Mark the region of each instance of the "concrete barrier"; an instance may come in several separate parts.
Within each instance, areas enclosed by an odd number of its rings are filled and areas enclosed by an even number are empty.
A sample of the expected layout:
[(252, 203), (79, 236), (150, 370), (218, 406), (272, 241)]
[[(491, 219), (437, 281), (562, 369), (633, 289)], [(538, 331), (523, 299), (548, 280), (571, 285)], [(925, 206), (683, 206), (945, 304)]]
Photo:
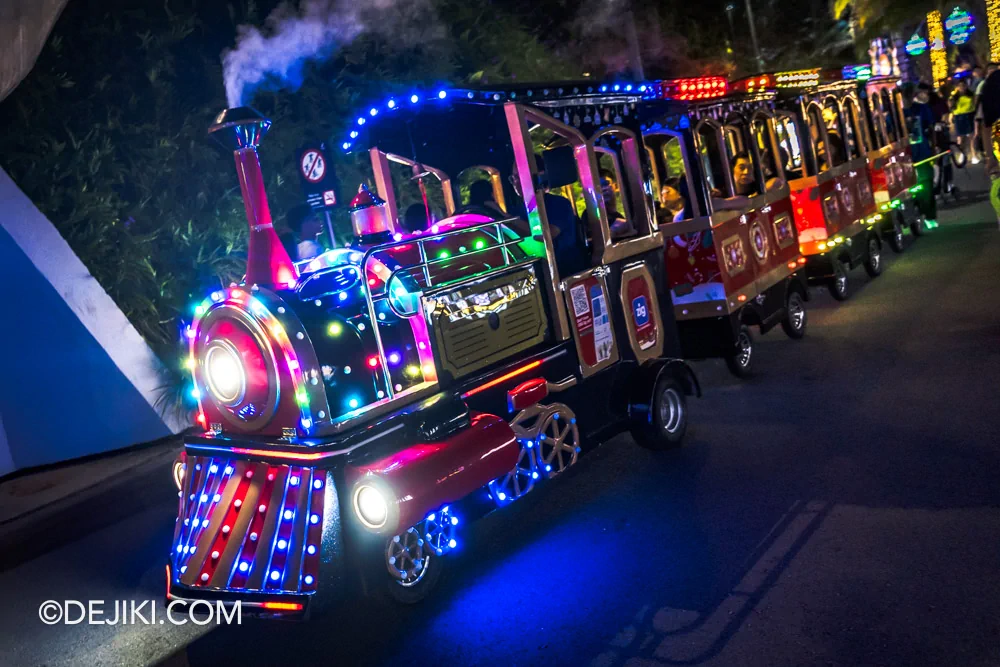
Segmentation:
[(99, 285), (52, 224), (21, 191), (6, 172), (0, 169), (0, 388), (0, 476), (26, 468), (107, 452), (176, 433), (186, 426), (177, 415), (160, 415), (155, 406), (163, 384), (161, 363), (103, 288)]

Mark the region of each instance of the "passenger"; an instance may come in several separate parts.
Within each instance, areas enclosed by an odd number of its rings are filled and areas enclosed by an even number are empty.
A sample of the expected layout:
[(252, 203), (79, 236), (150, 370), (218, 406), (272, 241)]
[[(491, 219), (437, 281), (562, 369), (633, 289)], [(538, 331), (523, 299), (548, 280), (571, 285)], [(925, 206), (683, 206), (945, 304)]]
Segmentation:
[(659, 203), (657, 209), (658, 218), (662, 218), (666, 222), (674, 222), (684, 219), (684, 211), (686, 207), (686, 201), (680, 190), (681, 178), (671, 178), (664, 181), (661, 185)]
[(491, 212), (501, 216), (505, 215), (496, 201), (491, 181), (480, 179), (469, 185), (469, 205), (487, 209)]
[(407, 208), (401, 221), (402, 228), (409, 233), (417, 233), (425, 231), (428, 226), (427, 210), (422, 203), (414, 203)]
[[(578, 273), (587, 267), (585, 248), (578, 234), (580, 223), (573, 205), (567, 198), (551, 193), (546, 186), (543, 196), (543, 201), (556, 257), (557, 266), (562, 277)], [(525, 221), (514, 218), (508, 222), (521, 236), (531, 237), (531, 227)], [(515, 164), (512, 169), (510, 181), (517, 195), (523, 198), (522, 191)], [(536, 154), (536, 169), (542, 183), (546, 183), (544, 159)]]
[(607, 170), (602, 170), (601, 175), (601, 188), (612, 239), (621, 238), (636, 235), (636, 230), (631, 224), (618, 210), (618, 193), (615, 187), (613, 178)]
[(310, 209), (302, 212), (292, 223), (291, 228), (295, 235), (296, 245), (296, 250), (295, 254), (297, 261), (303, 261), (311, 259), (323, 253), (325, 249), (318, 240), (324, 231), (323, 226), (317, 214)]
[[(744, 151), (736, 155), (733, 162), (733, 183), (736, 195), (729, 198), (722, 198), (720, 193), (716, 189), (712, 193), (713, 210), (742, 210), (750, 207), (751, 203), (750, 197), (758, 194), (756, 180), (753, 170), (753, 164), (748, 152)], [(766, 192), (783, 187), (784, 181), (776, 176), (766, 182)]]

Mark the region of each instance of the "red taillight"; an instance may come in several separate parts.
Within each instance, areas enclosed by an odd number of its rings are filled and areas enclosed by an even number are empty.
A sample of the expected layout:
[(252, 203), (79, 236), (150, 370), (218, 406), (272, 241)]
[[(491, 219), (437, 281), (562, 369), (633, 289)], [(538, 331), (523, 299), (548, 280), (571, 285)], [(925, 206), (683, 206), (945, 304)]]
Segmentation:
[(303, 608), (303, 604), (299, 603), (283, 602), (264, 602), (261, 607), (268, 610), (281, 611), (301, 611)]

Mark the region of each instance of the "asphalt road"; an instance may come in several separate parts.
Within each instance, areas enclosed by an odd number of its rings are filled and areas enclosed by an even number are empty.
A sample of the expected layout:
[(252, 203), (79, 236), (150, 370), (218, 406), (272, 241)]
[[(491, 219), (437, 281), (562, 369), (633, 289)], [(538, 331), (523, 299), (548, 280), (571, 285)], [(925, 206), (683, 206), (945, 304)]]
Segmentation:
[(1000, 407), (1000, 231), (981, 195), (978, 203), (941, 213), (941, 228), (889, 259), (884, 276), (870, 282), (861, 269), (850, 274), (854, 296), (842, 305), (815, 288), (804, 341), (788, 341), (778, 329), (760, 340), (757, 376), (743, 383), (729, 377), (720, 362), (698, 363), (706, 395), (694, 403), (687, 446), (665, 454), (646, 453), (624, 436), (610, 441), (554, 482), (469, 528), (462, 549), (434, 598), (416, 608), (397, 608), (366, 601), (314, 623), (244, 621), (242, 627), (42, 625), (36, 612), (43, 599), (159, 599), (176, 500), (167, 470), (154, 471), (86, 503), (72, 519), (5, 547), (0, 569), (0, 663), (14, 665), (107, 664), (385, 664), (752, 665), (995, 665), (1000, 663)]

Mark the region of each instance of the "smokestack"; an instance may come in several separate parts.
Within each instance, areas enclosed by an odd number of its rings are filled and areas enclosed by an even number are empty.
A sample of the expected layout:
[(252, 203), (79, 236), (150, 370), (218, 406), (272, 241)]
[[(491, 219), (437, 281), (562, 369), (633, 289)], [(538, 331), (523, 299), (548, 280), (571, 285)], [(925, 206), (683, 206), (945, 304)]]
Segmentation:
[(264, 287), (285, 287), (294, 284), (298, 277), (295, 266), (274, 230), (264, 187), (257, 150), (260, 140), (270, 127), (270, 121), (250, 107), (229, 108), (220, 113), (207, 131), (223, 147), (233, 151), (250, 232), (247, 258), (246, 281), (248, 285), (257, 284)]

